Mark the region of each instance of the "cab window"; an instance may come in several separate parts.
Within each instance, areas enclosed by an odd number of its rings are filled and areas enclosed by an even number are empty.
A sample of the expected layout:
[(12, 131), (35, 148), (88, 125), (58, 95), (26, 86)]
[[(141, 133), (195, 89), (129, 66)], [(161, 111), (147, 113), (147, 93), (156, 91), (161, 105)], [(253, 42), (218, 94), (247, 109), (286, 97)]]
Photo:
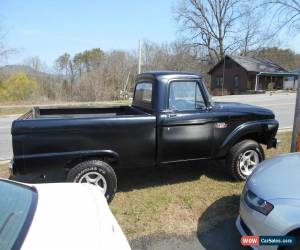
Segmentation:
[(152, 108), (152, 88), (153, 84), (149, 82), (141, 82), (136, 85), (133, 102), (134, 106), (141, 107), (139, 108), (151, 110)]
[(193, 110), (202, 109), (206, 108), (205, 102), (197, 81), (175, 81), (170, 83), (169, 92), (169, 109), (180, 111)]

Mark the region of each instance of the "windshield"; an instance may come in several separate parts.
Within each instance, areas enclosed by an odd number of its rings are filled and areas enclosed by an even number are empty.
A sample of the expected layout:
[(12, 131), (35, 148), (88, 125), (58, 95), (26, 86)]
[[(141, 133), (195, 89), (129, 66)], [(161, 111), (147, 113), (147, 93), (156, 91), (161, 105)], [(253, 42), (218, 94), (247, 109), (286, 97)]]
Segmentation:
[(20, 248), (25, 236), (27, 232), (32, 219), (33, 213), (35, 209), (36, 203), (36, 193), (34, 190), (27, 186), (3, 180), (0, 180), (0, 249), (3, 250), (16, 249)]

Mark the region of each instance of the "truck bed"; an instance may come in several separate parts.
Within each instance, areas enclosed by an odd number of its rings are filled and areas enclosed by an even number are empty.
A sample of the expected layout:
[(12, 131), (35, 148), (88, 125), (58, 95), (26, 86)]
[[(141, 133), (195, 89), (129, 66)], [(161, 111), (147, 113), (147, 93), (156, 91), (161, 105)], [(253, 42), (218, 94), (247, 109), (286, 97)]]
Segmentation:
[(57, 119), (80, 118), (84, 118), (107, 117), (123, 116), (134, 115), (145, 115), (146, 113), (133, 107), (129, 106), (118, 106), (114, 107), (81, 107), (83, 108), (77, 107), (44, 107), (46, 108), (35, 107), (20, 117), (19, 120), (38, 119)]

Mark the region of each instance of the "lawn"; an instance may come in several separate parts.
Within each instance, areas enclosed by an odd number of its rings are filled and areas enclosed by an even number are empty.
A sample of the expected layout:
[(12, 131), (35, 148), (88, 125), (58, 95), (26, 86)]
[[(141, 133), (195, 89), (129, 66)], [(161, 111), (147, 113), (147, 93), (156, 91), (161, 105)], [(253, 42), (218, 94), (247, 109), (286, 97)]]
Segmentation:
[[(116, 195), (110, 206), (112, 210), (127, 236), (131, 240), (138, 237), (151, 234), (176, 234), (185, 236), (196, 232), (201, 233), (209, 230), (219, 223), (227, 219), (237, 216), (239, 203), (239, 196), (243, 187), (243, 183), (232, 182), (228, 177), (221, 161), (217, 162), (202, 162), (197, 166), (173, 167), (154, 170), (141, 170), (134, 172), (120, 173), (118, 186), (120, 191)], [(291, 134), (289, 131), (284, 133), (279, 133), (277, 137), (282, 142), (277, 149), (273, 149), (266, 151), (266, 157), (268, 158), (278, 154), (289, 152), (290, 148)]]
[(120, 105), (128, 105), (130, 101), (126, 100), (118, 100), (116, 101), (96, 102), (78, 102), (58, 103), (53, 103), (33, 104), (21, 104), (17, 105), (13, 104), (0, 104), (0, 116), (3, 115), (7, 115), (22, 114), (26, 112), (35, 106), (53, 106), (51, 107), (59, 106), (78, 107), (99, 106)]
[[(232, 182), (228, 177), (221, 161), (209, 161), (200, 163), (198, 166), (173, 166), (168, 168), (150, 169), (142, 169), (134, 171), (122, 172), (118, 172), (118, 187), (119, 191), (116, 195), (110, 206), (117, 219), (129, 240), (152, 234), (156, 235), (165, 233), (186, 236), (196, 232), (201, 233), (209, 230), (219, 223), (227, 219), (237, 216), (239, 203), (239, 196), (243, 187), (243, 183)], [(281, 142), (277, 149), (273, 149), (266, 151), (266, 157), (269, 158), (275, 155), (288, 152), (290, 148), (291, 132), (279, 133), (277, 137)], [(0, 176), (7, 178), (8, 174), (4, 166), (0, 164)]]

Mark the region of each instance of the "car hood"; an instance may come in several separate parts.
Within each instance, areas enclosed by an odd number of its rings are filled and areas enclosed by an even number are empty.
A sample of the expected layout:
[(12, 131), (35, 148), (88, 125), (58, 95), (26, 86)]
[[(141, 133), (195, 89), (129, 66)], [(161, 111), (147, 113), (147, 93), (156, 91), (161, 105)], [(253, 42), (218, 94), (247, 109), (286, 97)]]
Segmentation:
[(56, 183), (58, 184), (45, 184), (35, 185), (38, 193), (38, 205), (31, 225), (21, 249), (39, 250), (38, 249), (91, 249), (130, 249), (126, 239), (110, 210), (101, 189), (88, 184)]
[(246, 185), (248, 190), (249, 189), (257, 195), (262, 198), (266, 200), (279, 199), (300, 199), (300, 183), (299, 179), (300, 175), (300, 153), (292, 153), (289, 154), (278, 156), (263, 162), (254, 170), (252, 174), (249, 178)]
[(229, 102), (214, 102), (214, 109), (221, 111), (228, 112), (239, 113), (243, 114), (241, 113), (252, 115), (256, 115), (262, 117), (266, 119), (272, 119), (275, 117), (274, 113), (270, 110), (262, 107), (246, 104), (241, 103)]

